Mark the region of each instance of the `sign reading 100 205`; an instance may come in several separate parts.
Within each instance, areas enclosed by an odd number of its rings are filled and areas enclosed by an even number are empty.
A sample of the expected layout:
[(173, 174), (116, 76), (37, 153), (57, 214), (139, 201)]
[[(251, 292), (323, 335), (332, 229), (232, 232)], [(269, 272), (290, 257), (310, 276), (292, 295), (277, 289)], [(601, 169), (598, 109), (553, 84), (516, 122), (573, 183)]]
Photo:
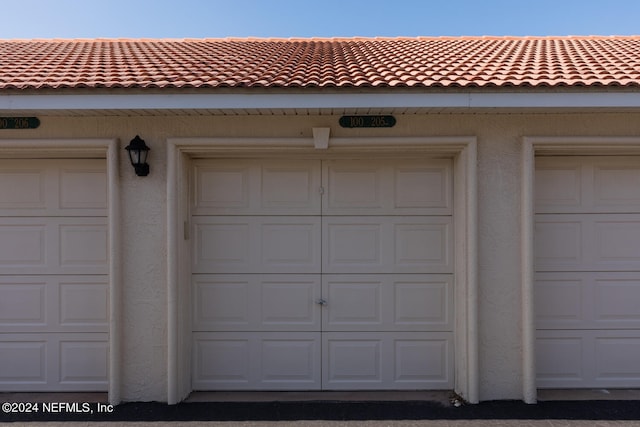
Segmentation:
[(388, 115), (351, 115), (347, 116), (342, 116), (339, 121), (340, 126), (344, 128), (370, 128), (393, 127), (396, 123), (395, 117)]
[(0, 129), (33, 129), (38, 128), (40, 124), (40, 120), (36, 117), (0, 117)]

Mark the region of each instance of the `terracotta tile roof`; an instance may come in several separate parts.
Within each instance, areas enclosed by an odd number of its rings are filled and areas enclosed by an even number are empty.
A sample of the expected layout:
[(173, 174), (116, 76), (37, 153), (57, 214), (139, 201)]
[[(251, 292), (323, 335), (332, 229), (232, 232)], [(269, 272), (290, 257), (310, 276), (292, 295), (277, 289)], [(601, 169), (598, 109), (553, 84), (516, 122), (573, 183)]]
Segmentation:
[(640, 87), (640, 36), (576, 37), (456, 37), (309, 39), (148, 39), (34, 40), (0, 40), (0, 89), (95, 88), (123, 88), (312, 87), (420, 87), (424, 88), (617, 86), (626, 87)]

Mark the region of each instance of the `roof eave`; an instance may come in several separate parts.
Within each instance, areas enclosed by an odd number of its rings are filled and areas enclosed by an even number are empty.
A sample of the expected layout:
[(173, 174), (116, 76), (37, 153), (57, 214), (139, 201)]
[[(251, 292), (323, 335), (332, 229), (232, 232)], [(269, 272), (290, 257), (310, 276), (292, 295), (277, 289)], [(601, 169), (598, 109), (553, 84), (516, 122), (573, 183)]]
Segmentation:
[(472, 109), (495, 108), (640, 108), (640, 90), (601, 90), (573, 88), (572, 90), (540, 91), (505, 90), (485, 91), (396, 91), (356, 91), (340, 92), (336, 91), (270, 92), (245, 91), (241, 92), (199, 93), (165, 92), (128, 94), (124, 93), (52, 93), (48, 94), (28, 93), (0, 93), (0, 111), (7, 113), (14, 111), (105, 110), (263, 110), (286, 109), (350, 109), (373, 108), (379, 109), (400, 108), (465, 108)]

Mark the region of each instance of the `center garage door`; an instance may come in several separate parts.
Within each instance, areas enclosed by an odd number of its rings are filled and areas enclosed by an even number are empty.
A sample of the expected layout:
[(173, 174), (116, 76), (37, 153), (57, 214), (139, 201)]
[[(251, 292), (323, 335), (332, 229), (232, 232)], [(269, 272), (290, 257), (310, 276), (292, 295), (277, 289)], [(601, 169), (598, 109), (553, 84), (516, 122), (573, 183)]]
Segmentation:
[(108, 286), (107, 195), (106, 162), (98, 159), (64, 160), (58, 159), (0, 160), (0, 391), (106, 391), (108, 383)]
[(621, 388), (640, 387), (640, 157), (541, 157), (536, 159), (536, 266), (537, 368), (538, 386), (542, 388)]
[(193, 389), (198, 390), (441, 389), (453, 388), (453, 288), (452, 161), (448, 159), (428, 160), (252, 160), (204, 159), (194, 161), (192, 180), (192, 203)]

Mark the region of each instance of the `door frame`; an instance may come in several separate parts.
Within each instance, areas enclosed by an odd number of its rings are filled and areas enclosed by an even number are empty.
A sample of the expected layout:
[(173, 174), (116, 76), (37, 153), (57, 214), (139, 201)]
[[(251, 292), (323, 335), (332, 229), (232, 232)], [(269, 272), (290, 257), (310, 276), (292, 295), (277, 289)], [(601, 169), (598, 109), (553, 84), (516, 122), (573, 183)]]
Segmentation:
[(523, 139), (522, 155), (521, 226), (521, 263), (522, 309), (523, 399), (525, 403), (533, 404), (537, 402), (536, 370), (535, 357), (535, 333), (534, 278), (535, 269), (534, 254), (534, 238), (535, 206), (534, 202), (535, 160), (536, 155), (640, 155), (640, 137), (575, 137), (524, 137)]
[(120, 313), (121, 299), (121, 270), (120, 253), (121, 237), (119, 220), (120, 216), (119, 190), (120, 182), (118, 170), (119, 154), (119, 140), (114, 138), (86, 138), (82, 139), (49, 138), (45, 139), (0, 139), (0, 158), (7, 159), (51, 158), (70, 159), (90, 156), (106, 159), (108, 210), (108, 252), (109, 326), (108, 399), (110, 404), (115, 405), (121, 402), (121, 317)]
[(169, 404), (177, 404), (191, 393), (191, 322), (189, 221), (189, 182), (190, 158), (226, 156), (251, 157), (314, 155), (324, 154), (338, 157), (342, 154), (384, 155), (401, 153), (411, 155), (421, 154), (452, 156), (454, 164), (454, 207), (455, 243), (454, 290), (455, 320), (454, 339), (455, 391), (471, 403), (479, 402), (478, 390), (477, 289), (477, 144), (475, 136), (437, 137), (373, 137), (331, 138), (329, 128), (313, 128), (313, 137), (258, 138), (254, 137), (168, 138), (167, 165), (167, 289), (168, 314), (167, 400)]

